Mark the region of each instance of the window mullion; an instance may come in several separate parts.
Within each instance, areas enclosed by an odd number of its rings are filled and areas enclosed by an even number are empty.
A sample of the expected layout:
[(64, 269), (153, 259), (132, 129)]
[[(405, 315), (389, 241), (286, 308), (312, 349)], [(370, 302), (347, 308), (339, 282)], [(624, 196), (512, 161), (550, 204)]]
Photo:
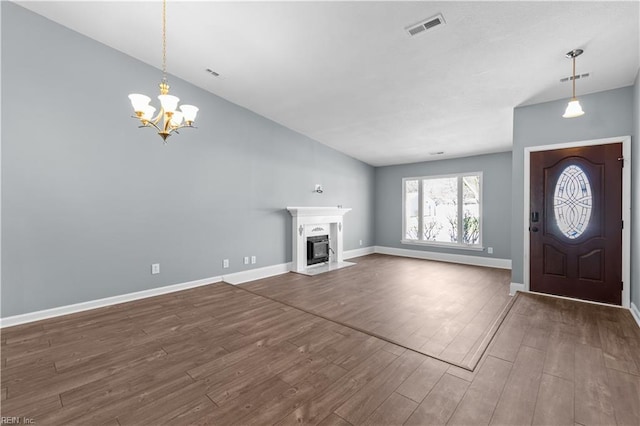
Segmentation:
[(463, 242), (463, 176), (458, 176), (458, 192), (457, 196), (458, 202), (458, 210), (457, 215), (458, 213), (457, 228), (458, 232), (457, 239), (457, 243), (462, 244)]
[(423, 221), (424, 213), (423, 208), (424, 210), (424, 204), (423, 183), (423, 179), (419, 179), (418, 182), (418, 226), (417, 239), (422, 241), (424, 238), (424, 226)]

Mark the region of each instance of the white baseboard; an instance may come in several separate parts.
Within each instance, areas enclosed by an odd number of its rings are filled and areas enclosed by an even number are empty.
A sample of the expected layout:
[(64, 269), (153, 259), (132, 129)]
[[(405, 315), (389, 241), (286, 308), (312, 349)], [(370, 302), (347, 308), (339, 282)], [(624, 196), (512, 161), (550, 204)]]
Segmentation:
[(640, 327), (640, 311), (636, 305), (632, 302), (630, 304), (630, 311), (636, 322), (639, 327)]
[(518, 291), (522, 292), (526, 292), (525, 285), (521, 283), (517, 283), (511, 282), (510, 285), (510, 289), (509, 294), (512, 296), (514, 296)]
[[(284, 263), (220, 276), (208, 278), (182, 283), (90, 301), (23, 314), (8, 317), (0, 318), (0, 328), (8, 327), (60, 316), (132, 301), (193, 288), (222, 281), (235, 285), (255, 280), (269, 277), (289, 272), (291, 268), (291, 263)], [(378, 246), (350, 250), (343, 253), (345, 259), (377, 253), (458, 263), (507, 269), (511, 268), (511, 261), (506, 259), (498, 259), (402, 249)]]
[(227, 283), (235, 285), (282, 274), (289, 272), (292, 266), (292, 262), (279, 264), (243, 271), (222, 276), (222, 280)]
[(455, 263), (504, 269), (511, 269), (511, 259), (490, 258), (486, 257), (464, 255), (426, 251), (405, 249), (381, 246), (375, 246), (375, 253), (431, 260)]
[(375, 248), (372, 246), (369, 247), (361, 248), (350, 250), (343, 251), (343, 259), (349, 259), (353, 258), (367, 255), (375, 253)]
[(8, 327), (41, 320), (103, 307), (170, 293), (215, 283), (222, 281), (222, 277), (212, 277), (203, 279), (161, 287), (115, 296), (59, 307), (23, 314), (2, 318), (0, 318), (0, 328)]

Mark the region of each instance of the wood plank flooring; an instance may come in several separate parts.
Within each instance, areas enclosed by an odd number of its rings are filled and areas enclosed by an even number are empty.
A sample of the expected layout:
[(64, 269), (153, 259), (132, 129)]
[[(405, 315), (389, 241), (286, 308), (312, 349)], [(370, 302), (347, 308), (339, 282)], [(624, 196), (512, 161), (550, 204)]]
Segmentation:
[(398, 425), (403, 424), (508, 425), (640, 425), (640, 330), (627, 310), (529, 294), (519, 294), (480, 362), (472, 372), (391, 344), (366, 334), (221, 282), (208, 286), (1, 330), (1, 415), (27, 417), (39, 425), (231, 425), (309, 424), (332, 425)]
[(354, 259), (355, 266), (312, 277), (291, 273), (243, 284), (242, 288), (320, 316), (458, 366), (473, 370), (508, 309), (511, 299), (509, 295), (510, 271), (506, 270), (374, 254)]

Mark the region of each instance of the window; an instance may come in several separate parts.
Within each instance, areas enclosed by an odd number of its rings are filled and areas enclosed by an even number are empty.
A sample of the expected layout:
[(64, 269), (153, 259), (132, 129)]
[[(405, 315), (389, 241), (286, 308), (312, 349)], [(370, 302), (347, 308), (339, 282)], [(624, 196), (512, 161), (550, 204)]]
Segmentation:
[(482, 176), (481, 172), (431, 177), (403, 178), (403, 243), (416, 244), (424, 244), (448, 246), (461, 246), (467, 248), (481, 248), (481, 198)]

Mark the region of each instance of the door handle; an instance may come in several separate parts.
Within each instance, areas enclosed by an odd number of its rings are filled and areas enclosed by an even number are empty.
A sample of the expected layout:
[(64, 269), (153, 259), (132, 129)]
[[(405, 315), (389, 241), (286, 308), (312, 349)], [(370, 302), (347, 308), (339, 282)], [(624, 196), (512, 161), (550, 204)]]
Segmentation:
[(530, 228), (531, 232), (538, 232), (539, 228), (538, 230), (538, 227), (534, 226)]

